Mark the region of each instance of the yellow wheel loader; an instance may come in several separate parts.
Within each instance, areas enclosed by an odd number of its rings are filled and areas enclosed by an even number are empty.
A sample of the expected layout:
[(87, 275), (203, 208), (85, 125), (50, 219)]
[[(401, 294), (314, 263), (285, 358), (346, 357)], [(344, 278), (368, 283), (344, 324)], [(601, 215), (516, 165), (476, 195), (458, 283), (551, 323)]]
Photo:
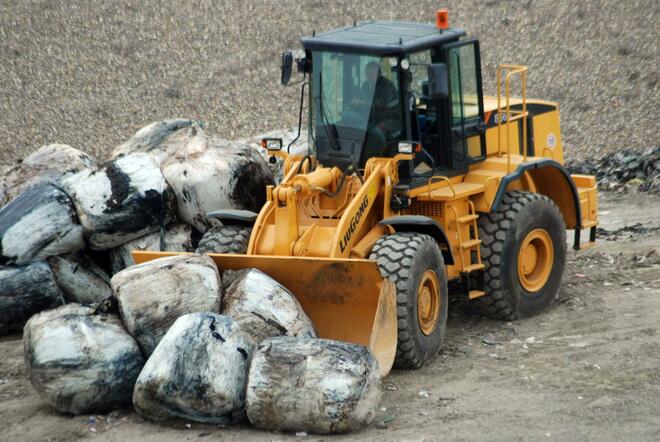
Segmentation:
[[(497, 69), (497, 90), (494, 96), (483, 96), (479, 43), (460, 30), (448, 28), (446, 11), (440, 10), (434, 24), (370, 21), (300, 39), (304, 48), (295, 57), (289, 50), (282, 55), (282, 83), (288, 84), (294, 64), (303, 79), (301, 102), (308, 97), (308, 155), (290, 155), (284, 152), (281, 139), (264, 139), (263, 144), (273, 157), (283, 161), (284, 175), (279, 185), (266, 187), (267, 201), (259, 214), (241, 211), (220, 211), (209, 215), (220, 218), (227, 231), (226, 247), (211, 255), (221, 270), (256, 267), (286, 286), (302, 304), (321, 337), (359, 343), (373, 349), (384, 375), (394, 366), (419, 367), (436, 357), (441, 346), (447, 322), (448, 281), (459, 280), (464, 296), (490, 316), (507, 320), (534, 315), (557, 297), (566, 259), (566, 229), (574, 230), (573, 248), (578, 249), (594, 243), (597, 220), (596, 180), (593, 176), (571, 175), (564, 168), (558, 104), (526, 98), (527, 68), (506, 64)], [(133, 252), (137, 263), (172, 254), (165, 252)], [(513, 84), (523, 90), (519, 98), (510, 97)], [(588, 228), (589, 239), (582, 242), (579, 235)]]

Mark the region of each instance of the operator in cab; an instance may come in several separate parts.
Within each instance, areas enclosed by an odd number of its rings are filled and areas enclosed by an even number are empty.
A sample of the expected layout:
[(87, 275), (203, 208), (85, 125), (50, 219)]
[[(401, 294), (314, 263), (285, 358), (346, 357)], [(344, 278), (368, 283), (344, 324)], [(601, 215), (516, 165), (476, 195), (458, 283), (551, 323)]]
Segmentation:
[(361, 86), (358, 97), (354, 98), (351, 104), (365, 112), (369, 112), (369, 120), (370, 138), (376, 138), (378, 142), (369, 144), (377, 144), (372, 147), (368, 145), (370, 151), (374, 148), (381, 150), (380, 154), (390, 138), (397, 132), (401, 130), (400, 121), (399, 99), (397, 89), (390, 80), (381, 75), (380, 64), (374, 60), (365, 65), (365, 80)]

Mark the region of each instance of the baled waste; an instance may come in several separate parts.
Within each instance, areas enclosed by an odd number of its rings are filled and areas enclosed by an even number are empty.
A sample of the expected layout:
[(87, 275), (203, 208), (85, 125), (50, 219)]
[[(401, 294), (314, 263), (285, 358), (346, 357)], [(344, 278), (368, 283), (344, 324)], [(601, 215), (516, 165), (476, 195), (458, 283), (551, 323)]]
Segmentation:
[(82, 253), (54, 256), (47, 258), (48, 264), (53, 272), (57, 284), (62, 290), (67, 301), (84, 304), (99, 303), (112, 296), (112, 291), (110, 285), (110, 278), (108, 274), (88, 256)]
[(146, 356), (150, 355), (154, 350), (171, 325), (182, 315), (195, 312), (219, 312), (221, 305), (221, 282), (217, 267), (207, 255), (181, 255), (154, 260), (127, 268), (112, 277), (111, 283), (114, 294), (118, 301), (120, 314), (128, 331), (139, 343)]
[(117, 316), (96, 313), (95, 308), (72, 304), (35, 315), (26, 325), (23, 338), (26, 364), (29, 379), (39, 395), (58, 411), (75, 414), (104, 412), (130, 404), (133, 385), (144, 363), (143, 357), (135, 340), (128, 334)]
[(254, 353), (250, 369), (247, 391), (247, 414), (251, 423), (260, 428), (272, 430), (307, 431), (318, 433), (339, 433), (357, 430), (371, 423), (381, 398), (381, 380), (377, 361), (372, 353), (365, 347), (350, 343), (319, 339), (303, 339), (288, 337), (275, 337), (262, 342)]
[(25, 265), (10, 267), (0, 267), (0, 333), (4, 334), (20, 330), (27, 320), (34, 314), (46, 309), (61, 305), (65, 302), (64, 294), (56, 283), (53, 273), (45, 261), (36, 261)]
[(135, 386), (133, 402), (137, 412), (150, 419), (158, 421), (174, 418), (182, 418), (203, 423), (226, 424), (237, 423), (244, 413), (245, 389), (252, 350), (252, 344), (239, 325), (229, 317), (213, 313), (193, 313), (179, 317), (160, 342), (142, 370)]
[(224, 296), (222, 313), (235, 319), (255, 345), (268, 338), (283, 335), (313, 338), (317, 337), (313, 324), (295, 297), (284, 287), (276, 281), (257, 269), (247, 269), (240, 272), (234, 281), (226, 290)]

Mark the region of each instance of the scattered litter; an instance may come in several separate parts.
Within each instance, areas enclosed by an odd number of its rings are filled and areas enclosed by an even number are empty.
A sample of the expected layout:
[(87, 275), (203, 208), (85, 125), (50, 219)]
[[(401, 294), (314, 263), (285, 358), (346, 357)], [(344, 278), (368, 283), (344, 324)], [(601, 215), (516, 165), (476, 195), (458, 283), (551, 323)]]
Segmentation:
[(608, 230), (598, 227), (597, 230), (597, 237), (612, 241), (616, 241), (625, 238), (633, 238), (660, 230), (660, 225), (645, 225), (641, 223), (636, 223), (632, 225), (626, 225), (621, 228), (613, 230)]
[(487, 345), (496, 345), (499, 343), (495, 341), (492, 335), (493, 334), (488, 334), (488, 335), (480, 337), (481, 342)]
[(418, 392), (418, 397), (423, 398), (429, 398), (430, 396), (430, 392), (427, 390), (422, 390)]
[(656, 193), (660, 192), (660, 147), (653, 147), (641, 153), (628, 150), (622, 150), (612, 155), (604, 155), (598, 158), (592, 158), (579, 162), (572, 160), (566, 161), (566, 166), (572, 173), (591, 174), (597, 176), (598, 187), (605, 190), (627, 192), (627, 185), (636, 188), (641, 191)]
[(296, 437), (305, 437), (309, 434), (308, 433), (304, 431), (300, 431), (295, 433)]
[(636, 255), (632, 257), (633, 262), (637, 265), (643, 267), (649, 267), (660, 264), (660, 254), (657, 250), (653, 249), (648, 251), (641, 255)]
[(603, 396), (591, 402), (587, 405), (587, 407), (592, 408), (604, 408), (609, 406), (614, 405), (615, 401), (611, 398), (608, 396)]

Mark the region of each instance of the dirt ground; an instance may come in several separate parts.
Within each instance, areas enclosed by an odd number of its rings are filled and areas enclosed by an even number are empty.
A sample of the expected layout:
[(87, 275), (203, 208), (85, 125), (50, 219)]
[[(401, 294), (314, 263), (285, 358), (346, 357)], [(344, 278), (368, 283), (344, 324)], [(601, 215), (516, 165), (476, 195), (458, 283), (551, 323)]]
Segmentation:
[[(660, 438), (660, 341), (660, 195), (603, 193), (601, 197), (600, 218), (604, 231), (596, 247), (579, 253), (570, 251), (559, 301), (545, 313), (533, 318), (507, 323), (487, 320), (474, 313), (469, 307), (457, 301), (451, 304), (447, 341), (438, 359), (427, 367), (414, 371), (393, 371), (384, 381), (384, 395), (378, 416), (371, 426), (359, 433), (322, 439), (399, 440), (656, 440)], [(294, 435), (259, 431), (248, 427), (226, 428), (197, 424), (153, 425), (127, 409), (102, 416), (64, 416), (50, 409), (37, 397), (25, 377), (20, 336), (0, 337), (0, 440), (25, 441), (94, 439), (100, 441), (258, 440), (317, 439), (312, 435)]]

